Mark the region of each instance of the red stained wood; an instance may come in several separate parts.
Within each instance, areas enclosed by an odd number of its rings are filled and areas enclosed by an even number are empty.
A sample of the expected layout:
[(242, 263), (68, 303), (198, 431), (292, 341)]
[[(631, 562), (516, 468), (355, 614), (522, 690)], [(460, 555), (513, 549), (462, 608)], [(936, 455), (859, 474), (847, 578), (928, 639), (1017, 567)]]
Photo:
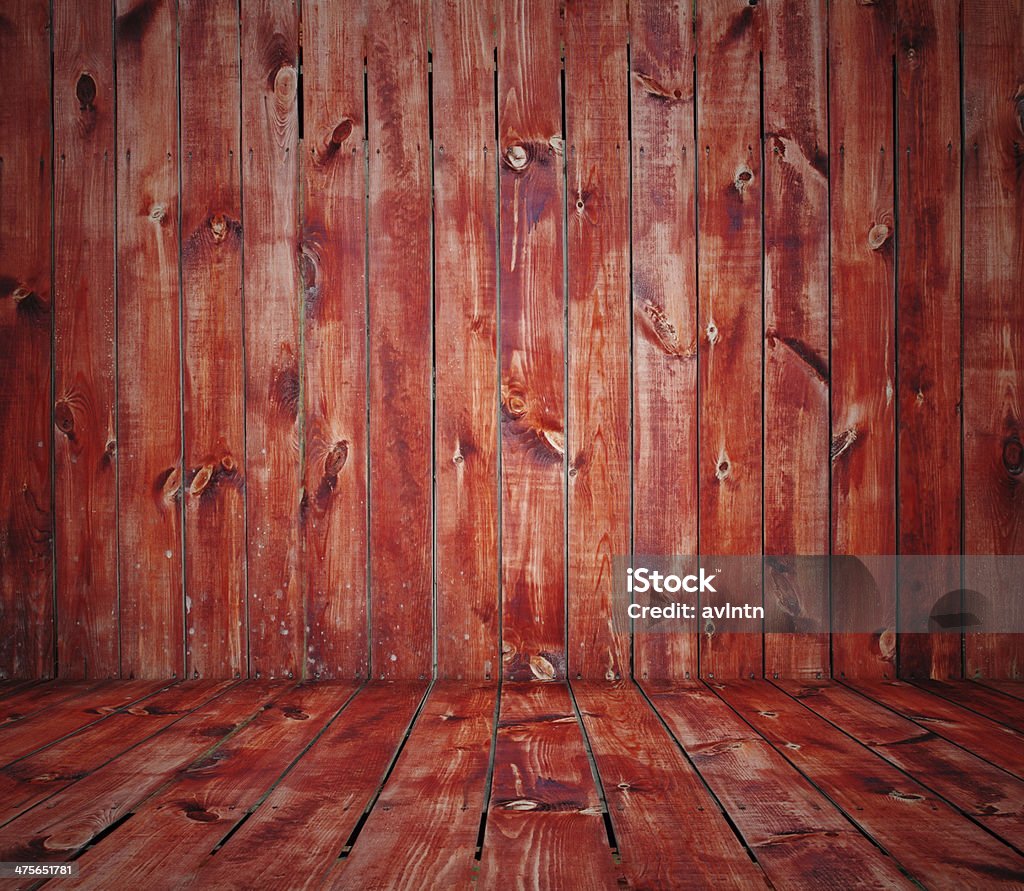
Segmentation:
[(983, 686), (997, 690), (1007, 695), (1020, 699), (1024, 699), (1024, 683), (1017, 681), (1013, 681), (994, 679), (988, 679), (978, 682)]
[(427, 56), (429, 12), (428, 0), (370, 0), (367, 57), (369, 135), (370, 363), (370, 520), (371, 670), (379, 678), (425, 678), (432, 672), (432, 471), (431, 426), (432, 355), (431, 348), (431, 183)]
[(50, 134), (49, 5), (37, 0), (17, 0), (4, 8), (5, 27), (0, 30), (0, 49), (6, 59), (17, 60), (17, 78), (0, 105), (0, 208), (3, 220), (3, 236), (0, 240), (0, 427), (3, 431), (0, 455), (0, 573), (0, 677), (51, 677), (54, 670), (54, 645), (51, 537), (52, 533), (50, 461), (49, 369), (51, 362), (51, 138)]
[[(743, 0), (712, 0), (697, 5), (697, 48), (698, 239), (699, 421), (699, 546), (701, 553), (715, 555), (756, 555), (762, 552), (762, 361), (762, 185), (759, 64), (763, 10)], [(700, 667), (703, 677), (761, 676), (763, 663), (760, 621), (723, 620), (721, 628), (701, 622)], [(701, 606), (740, 602), (761, 605), (760, 579), (730, 591), (720, 584), (717, 594), (702, 595)]]
[[(688, 4), (669, 5), (658, 0), (635, 0), (629, 4), (631, 109), (632, 113), (631, 232), (633, 295), (633, 552), (639, 555), (691, 555), (697, 552), (697, 427), (696, 234), (694, 112), (694, 46), (692, 12)], [(698, 669), (696, 623), (692, 623), (667, 634), (665, 629), (646, 634), (641, 626), (634, 627), (635, 673), (637, 677), (696, 677)]]
[[(923, 885), (951, 884), (963, 887), (1009, 884), (1024, 873), (1024, 858), (976, 824), (962, 818), (958, 812), (921, 785), (765, 681), (716, 684), (715, 691), (846, 814)], [(955, 858), (935, 857), (936, 850), (955, 850)]]
[[(831, 173), (832, 401), (832, 551), (839, 555), (894, 554), (896, 545), (895, 510), (895, 389), (894, 274), (895, 249), (893, 123), (894, 0), (865, 5), (849, 0), (829, 5), (829, 110)], [(851, 566), (841, 563), (832, 577), (832, 626), (843, 631), (832, 638), (833, 673), (838, 676), (893, 677), (895, 664), (895, 579), (890, 572), (877, 578), (877, 589), (869, 588)]]
[(829, 553), (829, 372), (828, 237), (829, 161), (826, 60), (828, 24), (825, 0), (771, 0), (765, 4), (763, 29), (765, 342), (764, 353), (764, 549), (767, 554), (780, 556), (765, 565), (765, 626), (774, 630), (765, 636), (765, 674), (770, 676), (821, 677), (829, 673), (828, 628), (828, 575), (826, 562), (805, 557)]
[[(243, 341), (241, 228), (238, 9), (235, 0), (183, 0), (179, 8), (182, 144), (182, 270), (184, 390), (186, 674), (190, 677), (238, 677), (248, 674), (245, 577)], [(220, 84), (216, 92), (209, 89), (211, 81)]]
[(117, 461), (121, 676), (126, 677), (181, 677), (184, 672), (184, 604), (182, 568), (182, 461), (179, 260), (179, 199), (177, 25), (176, 4), (170, 0), (117, 0), (115, 30), (117, 121)]
[(936, 695), (941, 696), (970, 710), (1020, 731), (1024, 731), (1024, 705), (1020, 701), (996, 691), (986, 688), (979, 684), (966, 685), (937, 681), (918, 681), (917, 685)]
[(602, 807), (567, 687), (550, 684), (521, 685), (506, 684), (502, 687), (491, 793), (479, 875), (480, 887), (509, 886), (522, 889), (551, 887), (620, 888), (621, 870), (614, 862), (602, 820)]
[(296, 261), (298, 240), (298, 131), (297, 98), (298, 11), (294, 0), (244, 0), (241, 11), (242, 148), (245, 372), (247, 558), (250, 677), (299, 677), (305, 667), (305, 631), (298, 524), (301, 429), (298, 422), (300, 387), (298, 316), (299, 286)]
[(363, 118), (363, 68), (366, 15), (364, 2), (303, 4), (303, 95), (305, 132), (302, 157), (304, 181), (301, 255), (303, 286), (305, 388), (304, 393), (305, 472), (301, 517), (306, 573), (307, 674), (313, 677), (366, 677), (368, 669), (367, 612), (367, 491), (365, 227), (366, 223), (366, 124)]
[(435, 1), (433, 5), (434, 239), (436, 389), (435, 452), (437, 545), (437, 656), (439, 677), (490, 680), (499, 676), (498, 445), (496, 172), (498, 161), (495, 139), (494, 68), (495, 3), (490, 0)]
[(60, 678), (119, 676), (116, 488), (114, 235), (115, 231), (115, 184), (114, 81), (111, 6), (110, 2), (54, 2), (53, 7), (54, 96), (54, 344), (54, 429), (55, 511), (56, 611)]
[(935, 735), (928, 729), (843, 686), (829, 682), (809, 683), (779, 681), (779, 685), (808, 708), (829, 721), (942, 797), (1001, 838), (1020, 849), (1024, 836), (1024, 782), (951, 742)]
[[(959, 3), (946, 0), (897, 0), (897, 95), (899, 244), (897, 270), (898, 451), (899, 552), (905, 554), (961, 554), (960, 397), (960, 192)], [(949, 633), (913, 634), (899, 637), (899, 669), (902, 676), (946, 678), (961, 676), (960, 634)], [(900, 579), (899, 623), (928, 617), (937, 598), (960, 587), (960, 575), (955, 561), (943, 560), (932, 569), (909, 562)]]
[(631, 888), (707, 888), (767, 886), (764, 875), (747, 853), (696, 772), (666, 731), (638, 688), (629, 682), (610, 685), (580, 680), (572, 686), (607, 801), (624, 874)]
[(82, 693), (99, 688), (101, 683), (94, 681), (75, 681), (69, 682), (38, 683), (26, 688), (5, 694), (0, 703), (0, 729), (12, 722), (23, 720), (27, 717)]
[(515, 680), (565, 678), (565, 417), (564, 324), (565, 302), (563, 277), (564, 147), (561, 124), (560, 61), (562, 26), (558, 4), (547, 0), (517, 0), (499, 3), (497, 62), (498, 72), (500, 281), (502, 604), (502, 652), (504, 677)]
[[(798, 773), (782, 756), (705, 686), (697, 682), (645, 686), (655, 706), (727, 812), (771, 882), (789, 888), (812, 888), (833, 884), (862, 887), (915, 887), (900, 871), (896, 863), (862, 836), (827, 798)], [(849, 869), (856, 862), (856, 873)]]
[(569, 0), (566, 6), (565, 57), (568, 222), (566, 250), (568, 263), (568, 610), (569, 674), (576, 677), (619, 679), (630, 672), (630, 637), (623, 605), (614, 601), (613, 557), (630, 553), (630, 445), (629, 192), (628, 83), (624, 76), (628, 26), (625, 0)]
[[(1022, 446), (1024, 409), (1021, 405), (1024, 345), (1024, 309), (1020, 289), (1024, 273), (1024, 254), (1019, 247), (1024, 239), (1021, 112), (1024, 85), (1024, 8), (1005, 0), (963, 0), (963, 38), (964, 177), (963, 181), (964, 255), (964, 471), (965, 553), (1006, 556), (1024, 553), (1024, 499)], [(1009, 573), (973, 574), (969, 562), (965, 588), (980, 590), (991, 602), (988, 633), (965, 634), (965, 669), (968, 677), (1024, 678), (1024, 634), (1001, 634), (1001, 628), (1021, 627), (1022, 599), (1008, 593), (1019, 589)]]
[[(292, 887), (321, 887), (327, 870), (332, 867), (373, 798), (426, 690), (421, 683), (387, 683), (364, 686), (310, 749), (215, 856), (204, 857), (190, 882), (197, 887), (249, 889), (256, 883)], [(302, 835), (302, 844), (287, 844), (297, 833)]]
[(212, 706), (190, 715), (63, 790), (0, 829), (0, 852), (10, 860), (50, 861), (70, 859), (99, 834), (119, 821), (201, 755), (210, 752), (225, 738), (247, 723), (262, 707), (289, 688), (252, 683), (237, 686), (216, 699)]
[(477, 864), (475, 857), (481, 816), (486, 804), (488, 770), (498, 686), (442, 682), (434, 685), (395, 767), (347, 859), (341, 861), (328, 877), (325, 887), (375, 889), (446, 887), (470, 887)]

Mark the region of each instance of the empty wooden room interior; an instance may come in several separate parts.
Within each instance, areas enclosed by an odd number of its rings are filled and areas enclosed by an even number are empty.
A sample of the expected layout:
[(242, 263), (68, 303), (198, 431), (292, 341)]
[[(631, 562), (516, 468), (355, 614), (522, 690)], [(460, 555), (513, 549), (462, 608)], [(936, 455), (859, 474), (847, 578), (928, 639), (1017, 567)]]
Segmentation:
[[(961, 888), (1024, 887), (1024, 561), (1024, 224), (1024, 3), (1015, 0), (25, 0), (1, 0), (0, 53), (12, 70), (0, 109), (0, 871), (11, 888), (53, 883), (102, 888)], [(690, 598), (713, 611), (739, 599), (763, 611), (750, 625), (697, 616), (652, 623), (627, 614), (621, 581), (633, 555), (718, 572), (719, 584)]]

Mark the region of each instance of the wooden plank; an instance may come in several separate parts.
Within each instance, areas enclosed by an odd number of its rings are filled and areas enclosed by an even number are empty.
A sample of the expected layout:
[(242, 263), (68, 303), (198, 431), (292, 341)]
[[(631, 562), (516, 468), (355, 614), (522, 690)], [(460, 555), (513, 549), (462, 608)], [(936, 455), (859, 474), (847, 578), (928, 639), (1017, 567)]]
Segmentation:
[(9, 723), (0, 727), (0, 768), (35, 751), (43, 748), (68, 735), (104, 719), (108, 715), (168, 686), (166, 679), (128, 682), (105, 682), (15, 723)]
[(563, 223), (565, 193), (563, 136), (561, 124), (560, 59), (562, 31), (559, 4), (545, 0), (517, 0), (499, 4), (497, 51), (500, 167), (499, 177), (501, 422), (502, 622), (503, 676), (513, 680), (565, 678), (565, 441)]
[(298, 232), (298, 131), (297, 93), (298, 11), (294, 0), (243, 0), (241, 11), (242, 145), (245, 376), (247, 559), (250, 677), (300, 677), (305, 665), (305, 636), (298, 515), (301, 483), (299, 407), (300, 391), (297, 252)]
[[(388, 767), (424, 695), (425, 687), (419, 683), (372, 683), (361, 690), (311, 748), (217, 854), (205, 858), (189, 882), (195, 886), (246, 889), (261, 882), (290, 887), (321, 887), (326, 872), (336, 861), (381, 784)], [(301, 834), (302, 844), (286, 843)]]
[(765, 338), (764, 359), (764, 553), (778, 556), (765, 566), (765, 620), (765, 673), (770, 676), (819, 677), (829, 674), (827, 563), (813, 556), (829, 554), (829, 354), (828, 253), (829, 152), (827, 117), (827, 14), (825, 0), (769, 0), (764, 7), (763, 41)]
[(1020, 681), (1013, 681), (997, 679), (985, 679), (977, 681), (981, 685), (999, 691), (1007, 695), (1020, 699), (1024, 699), (1024, 684)]
[(189, 681), (160, 692), (37, 753), (14, 763), (0, 772), (0, 824), (6, 823), (39, 802), (80, 779), (134, 746), (207, 703), (224, 690), (229, 681)]
[(432, 364), (431, 260), (431, 197), (428, 71), (428, 0), (370, 0), (367, 58), (369, 135), (370, 365), (370, 488), (371, 670), (379, 678), (425, 678), (432, 673), (432, 460), (431, 437)]
[[(897, 390), (899, 473), (897, 484), (899, 511), (898, 548), (900, 554), (949, 555), (961, 554), (960, 327), (960, 193), (959, 3), (946, 0), (897, 0), (897, 95), (899, 247), (897, 259), (897, 345), (899, 371)], [(933, 564), (910, 560), (901, 566), (898, 621), (901, 626), (924, 627), (938, 598), (961, 587), (958, 561), (942, 560)], [(961, 676), (960, 635), (956, 633), (902, 633), (898, 639), (901, 676), (946, 678)]]
[[(763, 10), (743, 0), (712, 0), (700, 4), (697, 11), (697, 141), (702, 161), (698, 165), (698, 329), (702, 339), (699, 354), (699, 549), (709, 555), (760, 555), (762, 551), (762, 321), (762, 205), (759, 59)], [(707, 677), (762, 676), (761, 622), (724, 620), (720, 629), (712, 622), (701, 622), (700, 671)], [(729, 590), (719, 584), (717, 594), (701, 595), (701, 607), (740, 601), (761, 606), (760, 572), (757, 579)]]
[(17, 0), (4, 8), (4, 27), (0, 29), (0, 49), (6, 59), (17, 60), (17, 87), (8, 91), (0, 108), (0, 212), (4, 221), (0, 250), (0, 426), (4, 431), (0, 455), (0, 603), (0, 677), (52, 677), (55, 663), (53, 626), (51, 476), (50, 392), (51, 338), (51, 212), (52, 186), (50, 116), (49, 4), (40, 0)]
[(54, 418), (55, 522), (56, 602), (58, 674), (61, 678), (114, 677), (119, 675), (115, 431), (115, 304), (114, 287), (115, 181), (114, 86), (112, 8), (108, 0), (54, 3), (52, 8), (54, 68), (53, 120), (55, 149), (54, 192)]
[(779, 685), (808, 708), (837, 726), (989, 829), (994, 834), (1020, 849), (1024, 840), (1024, 782), (883, 706), (841, 685), (823, 682), (819, 684), (780, 681)]
[(675, 744), (637, 687), (628, 681), (614, 684), (580, 681), (572, 685), (594, 760), (605, 792), (623, 871), (630, 888), (690, 888), (759, 887), (768, 885), (759, 866), (751, 859), (697, 772)]
[[(1016, 884), (1024, 872), (1024, 858), (911, 778), (767, 682), (717, 682), (713, 689), (782, 755), (925, 887), (951, 884), (962, 887)], [(956, 851), (951, 857), (936, 852)]]
[(248, 673), (245, 579), (243, 341), (241, 228), (238, 5), (234, 0), (181, 0), (179, 11), (181, 94), (182, 270), (184, 395), (186, 674), (190, 677), (239, 677)]
[(614, 861), (602, 820), (602, 807), (568, 689), (559, 684), (508, 684), (502, 686), (491, 795), (478, 880), (482, 887), (506, 886), (520, 889), (552, 887), (620, 888), (621, 871)]
[(482, 814), (486, 807), (488, 770), (498, 686), (441, 682), (434, 685), (397, 763), (348, 857), (340, 861), (327, 878), (324, 887), (374, 889), (445, 887), (471, 887), (477, 864), (475, 857)]
[(568, 357), (568, 670), (572, 676), (618, 680), (630, 672), (630, 638), (626, 616), (612, 617), (615, 604), (612, 558), (630, 553), (630, 470), (629, 161), (627, 54), (628, 26), (625, 0), (568, 0), (565, 12), (565, 66), (567, 163)]
[[(632, 132), (631, 198), (633, 305), (633, 551), (638, 555), (694, 555), (697, 550), (697, 400), (696, 163), (694, 121), (694, 47), (692, 10), (689, 4), (666, 4), (658, 0), (635, 0), (629, 4)], [(698, 668), (696, 623), (691, 623), (671, 632), (634, 627), (635, 674), (640, 678), (697, 677)]]
[(437, 671), (439, 678), (497, 679), (499, 671), (498, 449), (497, 304), (497, 148), (495, 140), (494, 67), (495, 3), (491, 0), (433, 1), (434, 239), (436, 389), (435, 448), (437, 547)]
[(991, 721), (912, 685), (901, 682), (879, 682), (849, 681), (848, 685), (863, 695), (892, 709), (939, 736), (959, 745), (978, 756), (1019, 777), (1024, 778), (1024, 761), (1020, 755), (1024, 750), (1024, 733)]
[(209, 753), (262, 710), (265, 705), (290, 688), (253, 683), (240, 684), (223, 694), (209, 707), (188, 716), (56, 794), (0, 829), (0, 853), (15, 861), (50, 861), (71, 859), (94, 839), (122, 820), (178, 773), (205, 753)]
[(368, 665), (366, 567), (367, 563), (366, 285), (365, 264), (366, 189), (363, 69), (366, 11), (364, 2), (337, 4), (314, 2), (303, 5), (304, 182), (301, 250), (304, 297), (304, 354), (305, 471), (301, 516), (306, 565), (307, 674), (315, 678), (367, 677)]
[(920, 681), (915, 684), (932, 693), (943, 697), (969, 710), (1020, 731), (1024, 731), (1024, 705), (1018, 700), (977, 684), (963, 684), (933, 681)]
[(317, 685), (296, 687), (280, 696), (228, 741), (178, 773), (173, 782), (134, 810), (130, 819), (78, 858), (81, 870), (80, 887), (108, 888), (115, 885), (140, 883), (178, 886), (199, 867), (202, 859), (263, 796), (343, 706), (355, 689), (353, 682), (325, 682)]
[[(1014, 555), (1024, 554), (1024, 490), (1020, 478), (1024, 468), (1024, 409), (1019, 402), (1024, 373), (1024, 305), (1020, 298), (1020, 283), (1024, 277), (1024, 255), (1019, 248), (1024, 236), (1024, 180), (1021, 176), (1022, 85), (1024, 81), (1024, 7), (1008, 0), (963, 0), (963, 106), (964, 110), (963, 245), (963, 326), (968, 335), (964, 357), (964, 484), (965, 554)], [(989, 600), (992, 614), (985, 633), (965, 634), (965, 673), (970, 677), (1024, 679), (1024, 635), (1000, 633), (1002, 627), (1022, 628), (1020, 599), (1005, 596), (1020, 584), (1012, 572), (971, 573), (969, 561), (964, 587), (981, 591)]]
[[(645, 686), (654, 705), (730, 817), (772, 884), (788, 888), (818, 888), (829, 885), (876, 887), (914, 887), (895, 862), (854, 828), (835, 806), (704, 685), (695, 681)], [(856, 873), (850, 871), (850, 863), (857, 863)]]
[(178, 139), (177, 8), (172, 0), (116, 0), (115, 52), (117, 109), (117, 461), (121, 677), (184, 676), (184, 605), (182, 569), (181, 465), (182, 461), (179, 260), (179, 170)]
[(47, 708), (65, 701), (77, 695), (100, 687), (101, 682), (93, 681), (75, 681), (71, 682), (51, 681), (36, 684), (8, 695), (0, 703), (0, 731), (9, 723), (22, 720)]
[[(894, 295), (893, 87), (894, 13), (892, 0), (866, 5), (846, 0), (830, 5), (829, 60), (829, 120), (831, 153), (832, 439), (831, 443), (832, 553), (840, 555), (894, 554), (896, 543), (895, 514)], [(890, 571), (876, 574), (877, 587), (864, 584), (858, 560), (833, 560), (832, 589), (832, 662), (835, 676), (893, 677), (895, 656), (895, 577)]]

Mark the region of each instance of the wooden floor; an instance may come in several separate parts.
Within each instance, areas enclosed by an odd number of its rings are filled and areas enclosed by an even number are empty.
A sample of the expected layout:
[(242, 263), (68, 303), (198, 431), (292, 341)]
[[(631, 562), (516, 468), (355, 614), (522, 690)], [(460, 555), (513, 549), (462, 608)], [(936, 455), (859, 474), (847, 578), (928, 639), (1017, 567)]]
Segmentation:
[[(100, 888), (165, 887), (513, 888), (870, 887), (983, 888), (1024, 886), (1024, 685), (979, 683), (689, 682), (668, 685), (584, 682), (571, 684), (349, 683), (183, 682), (6, 683), (0, 690), (0, 862), (76, 861), (78, 878), (52, 880), (51, 884)], [(36, 887), (39, 880), (5, 880), (6, 887)]]

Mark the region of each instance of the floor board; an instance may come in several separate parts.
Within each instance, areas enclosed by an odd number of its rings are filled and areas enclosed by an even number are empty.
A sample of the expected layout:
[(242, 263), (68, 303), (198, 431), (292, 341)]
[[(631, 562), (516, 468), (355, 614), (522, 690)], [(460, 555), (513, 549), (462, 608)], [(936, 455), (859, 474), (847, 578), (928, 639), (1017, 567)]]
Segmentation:
[(1018, 731), (1024, 732), (1024, 702), (995, 690), (988, 689), (978, 684), (967, 685), (933, 680), (919, 680), (914, 682), (916, 686), (999, 723)]

